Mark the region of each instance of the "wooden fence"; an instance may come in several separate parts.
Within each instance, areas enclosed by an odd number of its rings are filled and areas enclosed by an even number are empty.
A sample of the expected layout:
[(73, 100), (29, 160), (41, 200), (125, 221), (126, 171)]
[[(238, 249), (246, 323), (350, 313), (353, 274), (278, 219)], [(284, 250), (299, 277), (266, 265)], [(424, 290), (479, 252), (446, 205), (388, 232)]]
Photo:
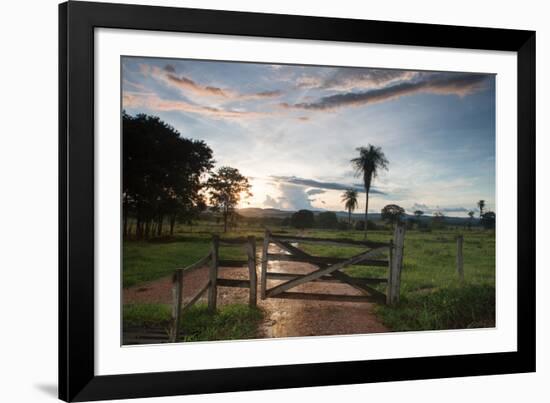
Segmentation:
[[(261, 298), (313, 299), (321, 300), (357, 302), (375, 302), (391, 304), (399, 302), (401, 275), (403, 256), (405, 228), (403, 224), (398, 224), (395, 229), (393, 240), (387, 243), (368, 241), (359, 241), (348, 239), (337, 239), (315, 238), (273, 234), (270, 230), (266, 228), (263, 243), (261, 274)], [(292, 243), (315, 243), (346, 246), (356, 246), (369, 249), (349, 258), (341, 258), (313, 256), (292, 245)], [(364, 295), (345, 295), (293, 292), (288, 290), (310, 281), (335, 282), (347, 284), (361, 291)], [(268, 270), (270, 260), (302, 262), (314, 265), (319, 268), (308, 274), (301, 274), (272, 272)], [(340, 270), (352, 265), (358, 265), (384, 267), (388, 270), (387, 276), (383, 278), (363, 278), (351, 277)], [(269, 253), (269, 246), (272, 242), (286, 253)], [(386, 282), (386, 295), (371, 286)], [(288, 280), (271, 288), (267, 284), (268, 279), (279, 280)], [(387, 253), (387, 260), (379, 259)]]
[[(350, 302), (373, 302), (391, 304), (399, 302), (405, 231), (404, 225), (398, 224), (395, 229), (393, 238), (390, 242), (359, 241), (348, 239), (334, 239), (303, 237), (288, 235), (274, 234), (266, 228), (264, 237), (261, 264), (261, 298), (307, 299)], [(249, 288), (249, 306), (257, 306), (256, 239), (252, 236), (246, 238), (222, 239), (213, 235), (210, 252), (206, 256), (186, 268), (175, 270), (172, 277), (172, 323), (169, 340), (175, 343), (178, 339), (182, 314), (197, 302), (204, 294), (208, 292), (208, 309), (215, 312), (217, 305), (217, 287)], [(371, 248), (349, 258), (312, 256), (291, 243), (314, 243)], [(363, 295), (328, 294), (295, 292), (288, 290), (310, 281), (343, 283), (361, 291)], [(184, 273), (206, 266), (209, 267), (208, 281), (183, 307)], [(317, 270), (307, 274), (285, 273), (269, 271), (269, 261), (288, 261), (308, 263), (317, 266)], [(387, 269), (387, 276), (378, 278), (366, 277), (351, 277), (341, 270), (352, 265), (382, 267)], [(245, 247), (247, 260), (220, 260), (220, 247), (240, 245)], [(219, 278), (219, 267), (248, 267), (248, 280)], [(272, 242), (285, 252), (283, 253), (269, 253), (269, 246)], [(269, 279), (286, 281), (268, 289), (267, 284)], [(386, 293), (381, 292), (372, 286), (386, 283)], [(387, 255), (387, 259), (380, 258)]]
[[(216, 310), (217, 304), (217, 291), (218, 287), (226, 287), (249, 288), (249, 306), (256, 306), (257, 296), (256, 253), (256, 242), (253, 236), (245, 238), (231, 239), (221, 239), (217, 236), (213, 236), (210, 252), (200, 260), (185, 268), (175, 270), (172, 277), (172, 324), (170, 332), (170, 341), (175, 343), (178, 339), (182, 313), (186, 311), (198, 301), (208, 291), (208, 309), (212, 312)], [(183, 297), (184, 277), (184, 273), (206, 266), (209, 265), (209, 278), (205, 285), (182, 307)], [(244, 245), (247, 255), (247, 260), (220, 260), (220, 246), (227, 246)], [(248, 268), (249, 276), (248, 280), (231, 279), (219, 278), (219, 267), (242, 267), (244, 266)]]

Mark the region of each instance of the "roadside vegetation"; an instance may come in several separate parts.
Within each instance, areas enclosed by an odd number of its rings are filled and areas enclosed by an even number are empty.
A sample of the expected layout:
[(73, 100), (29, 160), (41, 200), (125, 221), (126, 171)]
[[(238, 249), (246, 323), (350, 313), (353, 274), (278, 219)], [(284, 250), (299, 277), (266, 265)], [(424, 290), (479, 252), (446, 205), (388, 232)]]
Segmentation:
[[(257, 328), (263, 317), (262, 311), (258, 308), (254, 308), (241, 304), (234, 304), (222, 306), (214, 313), (209, 312), (205, 304), (198, 304), (193, 306), (183, 314), (180, 324), (180, 333), (181, 341), (241, 340), (256, 337)], [(171, 323), (170, 306), (165, 304), (126, 304), (123, 309), (123, 328), (126, 329), (135, 326), (145, 328), (163, 328), (168, 333)]]

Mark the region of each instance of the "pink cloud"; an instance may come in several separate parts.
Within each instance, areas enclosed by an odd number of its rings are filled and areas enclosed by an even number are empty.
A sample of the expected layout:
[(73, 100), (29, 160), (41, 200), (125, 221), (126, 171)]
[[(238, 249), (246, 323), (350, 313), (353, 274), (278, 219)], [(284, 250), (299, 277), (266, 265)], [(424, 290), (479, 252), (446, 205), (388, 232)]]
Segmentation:
[(139, 93), (125, 92), (123, 95), (123, 108), (146, 108), (155, 111), (176, 111), (201, 115), (210, 117), (216, 119), (254, 119), (266, 117), (267, 113), (218, 108), (194, 104), (188, 102), (177, 100), (164, 100), (153, 94), (145, 93)]

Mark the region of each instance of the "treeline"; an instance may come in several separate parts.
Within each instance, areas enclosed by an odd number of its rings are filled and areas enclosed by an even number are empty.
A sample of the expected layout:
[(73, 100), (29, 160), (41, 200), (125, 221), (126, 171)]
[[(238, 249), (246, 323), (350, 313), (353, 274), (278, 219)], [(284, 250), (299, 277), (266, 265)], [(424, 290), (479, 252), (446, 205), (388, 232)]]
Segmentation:
[[(293, 213), (291, 216), (282, 220), (281, 225), (293, 227), (299, 229), (315, 228), (347, 230), (348, 229), (364, 230), (364, 221), (349, 222), (344, 220), (339, 220), (337, 214), (334, 212), (327, 211), (316, 214), (309, 210), (303, 209)], [(381, 228), (372, 221), (367, 220), (368, 229), (375, 230)]]
[(173, 234), (175, 224), (177, 220), (190, 220), (206, 208), (206, 202), (200, 192), (202, 188), (201, 177), (211, 169), (214, 163), (212, 150), (202, 141), (183, 138), (177, 130), (162, 121), (157, 117), (141, 114), (131, 116), (123, 112), (123, 179), (122, 197), (123, 209), (123, 236), (127, 237), (132, 233), (139, 239), (162, 234), (165, 223), (169, 225), (170, 234)]

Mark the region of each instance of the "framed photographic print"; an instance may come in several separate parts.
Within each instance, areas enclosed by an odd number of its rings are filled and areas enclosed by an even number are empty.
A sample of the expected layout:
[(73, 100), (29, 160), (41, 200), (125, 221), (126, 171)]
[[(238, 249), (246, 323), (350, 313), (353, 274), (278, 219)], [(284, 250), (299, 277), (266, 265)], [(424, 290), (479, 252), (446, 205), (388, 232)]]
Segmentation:
[(535, 371), (535, 32), (527, 31), (98, 3), (72, 2), (60, 4), (60, 243), (59, 398), (79, 401), (526, 372)]

